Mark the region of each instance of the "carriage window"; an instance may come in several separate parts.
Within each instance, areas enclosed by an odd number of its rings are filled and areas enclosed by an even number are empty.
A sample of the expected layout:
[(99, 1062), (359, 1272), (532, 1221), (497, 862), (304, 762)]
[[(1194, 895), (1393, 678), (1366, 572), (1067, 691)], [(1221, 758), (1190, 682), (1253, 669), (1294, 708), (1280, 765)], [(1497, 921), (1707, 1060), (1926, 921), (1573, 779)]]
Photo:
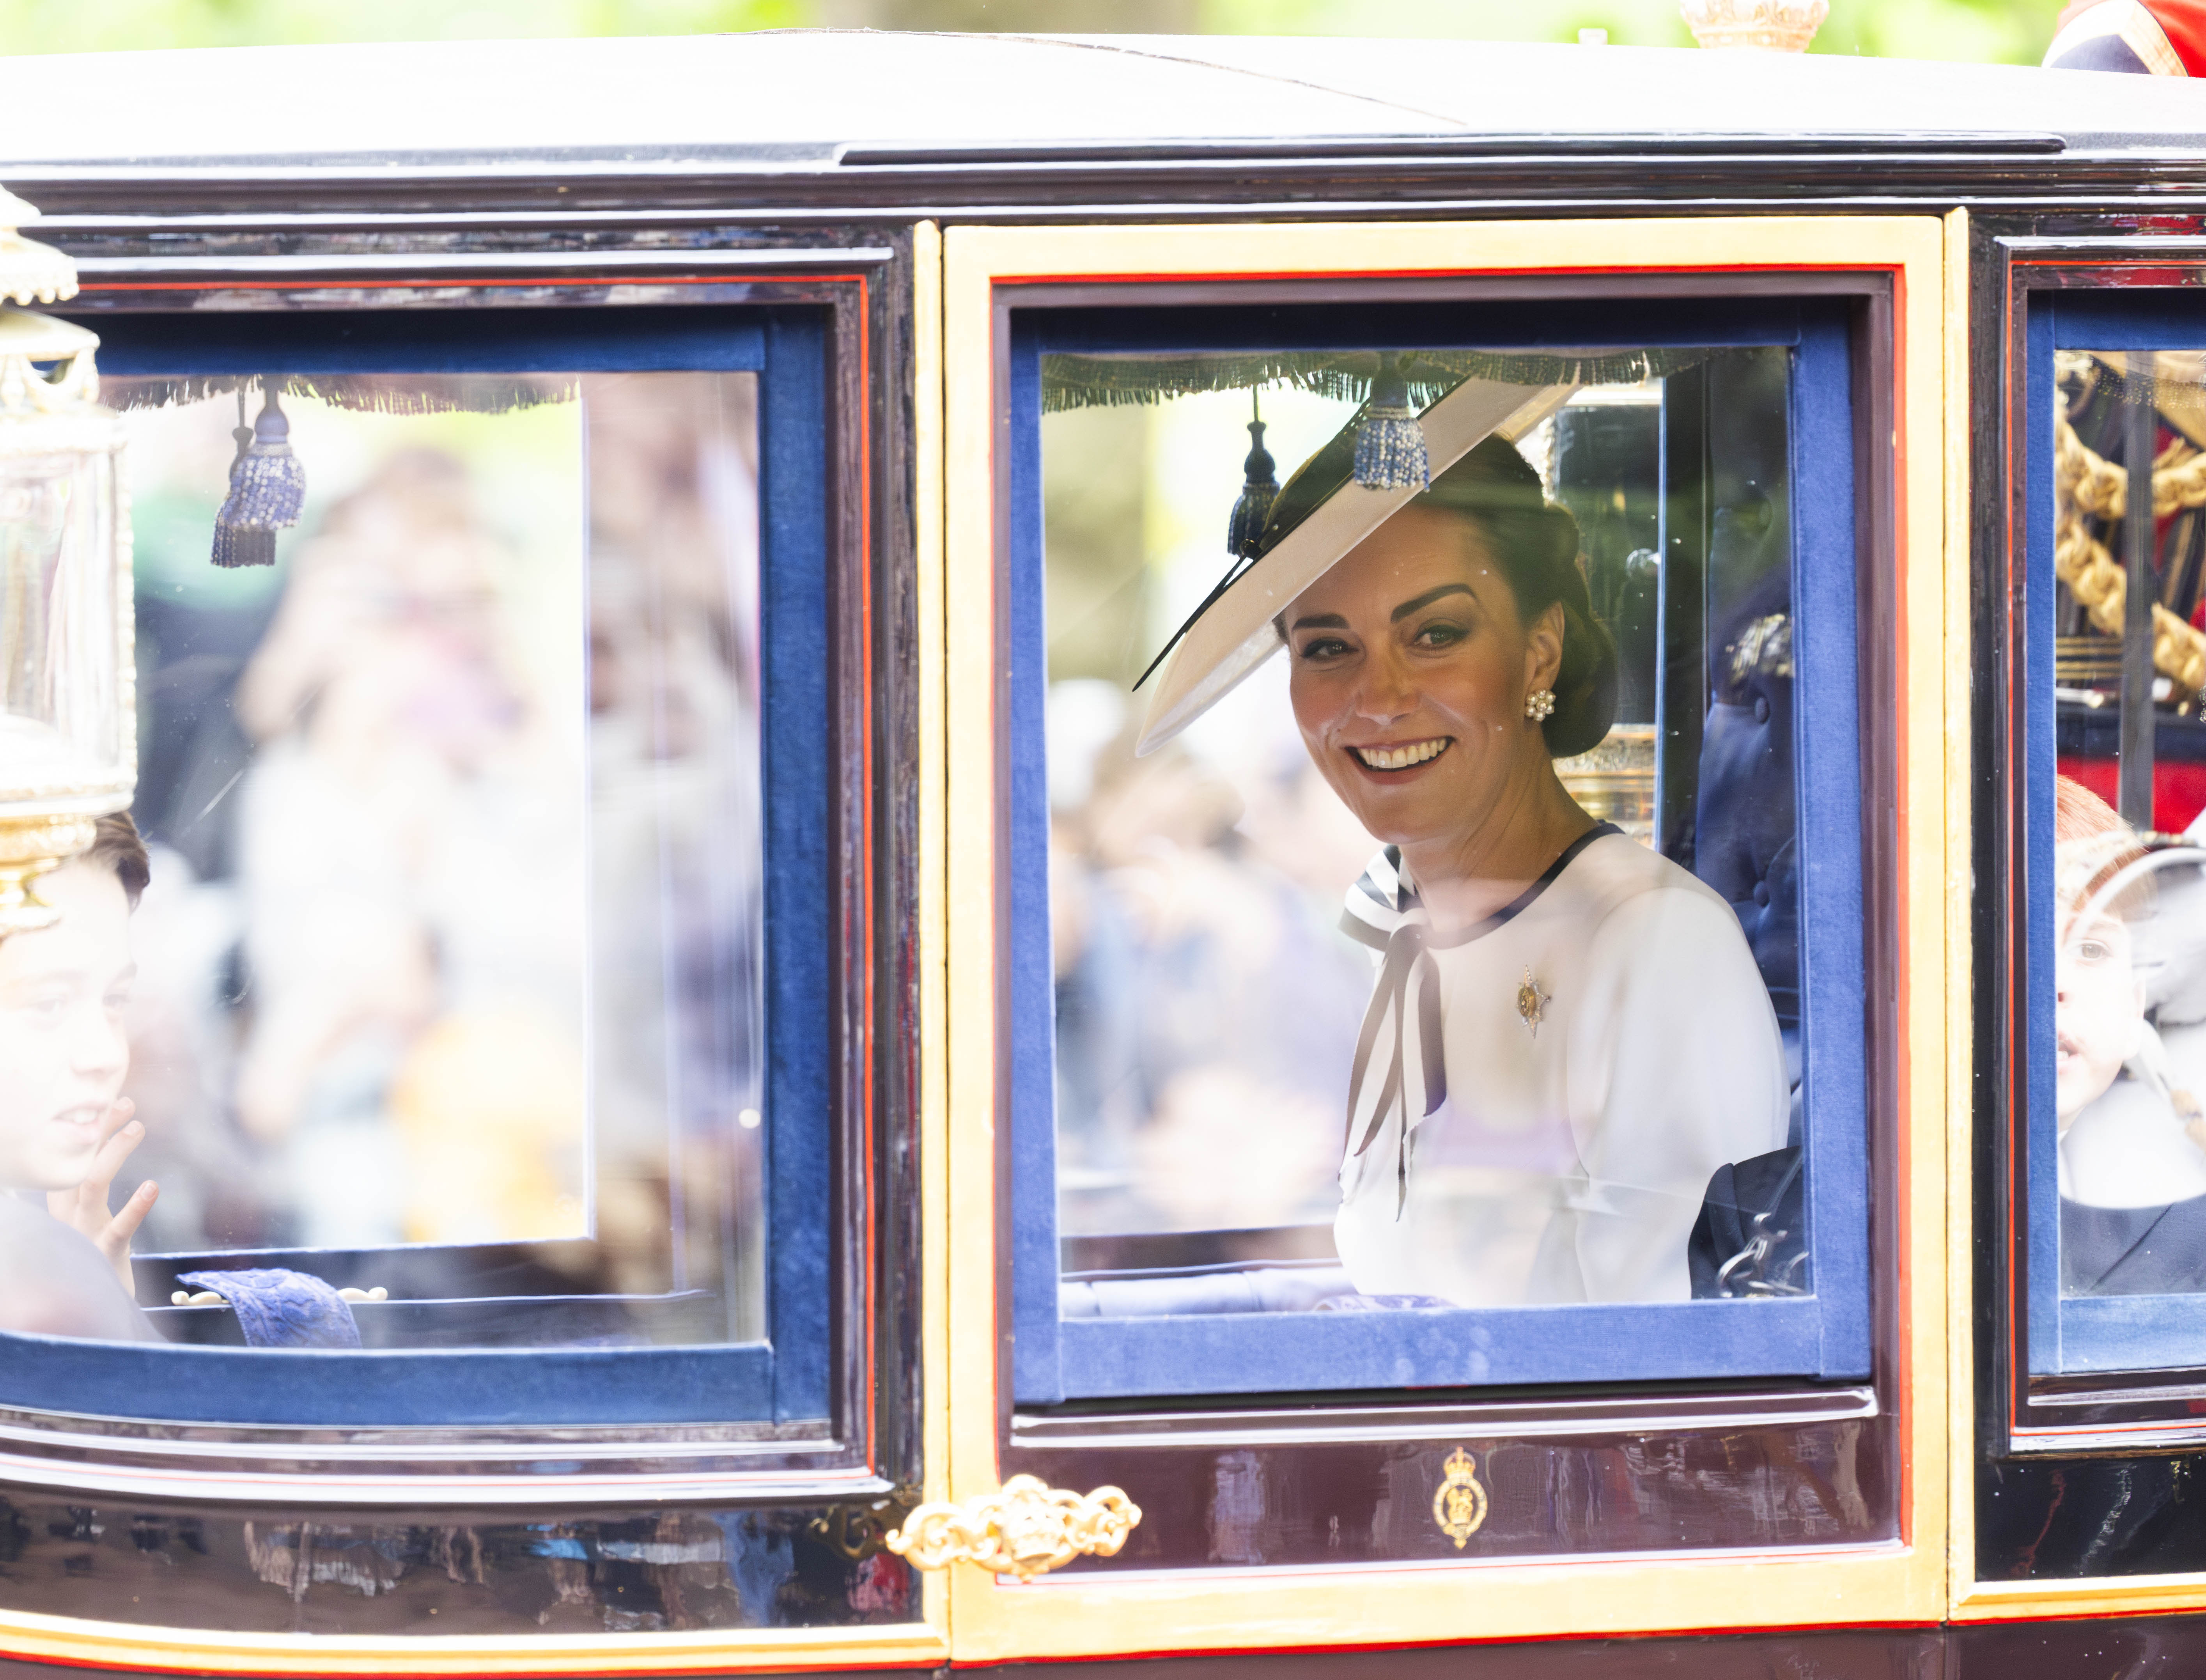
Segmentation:
[[(641, 373), (533, 384), (456, 381), (444, 412), (408, 413), (252, 390), (130, 410), (144, 724), (136, 818), (152, 854), (152, 883), (136, 918), (129, 1098), (148, 1139), (124, 1170), (159, 1183), (139, 1242), (158, 1320), (187, 1338), (236, 1337), (241, 1316), (224, 1307), (170, 1307), (172, 1277), (241, 1251), (387, 1298), (354, 1305), (370, 1345), (492, 1345), (589, 1337), (691, 1342), (759, 1335), (760, 1034), (754, 376)], [(294, 526), (272, 535), (269, 567), (210, 565), (236, 426), (281, 413), (307, 488)]]
[[(51, 1220), (10, 1220), (11, 1331), (144, 1342), (186, 1373), (154, 1406), (244, 1421), (695, 1421), (826, 1416), (826, 943), (818, 875), (766, 869), (773, 814), (817, 837), (831, 774), (821, 753), (776, 754), (772, 719), (801, 712), (808, 742), (827, 740), (822, 613), (816, 335), (791, 399), (752, 328), (721, 371), (110, 376), (104, 399), (124, 413), (135, 527), (140, 763), (134, 837), (111, 823), (92, 855), (64, 871), (69, 938), (113, 944), (102, 999), (120, 1034), (69, 1067), (66, 1111), (9, 1162), (16, 1200), (44, 1191)], [(189, 1355), (303, 1349), (344, 1355), (259, 1376)], [(136, 1298), (104, 1298), (70, 1266), (98, 1247)], [(36, 1360), (9, 1356), (21, 1403), (52, 1401)], [(765, 465), (774, 402), (812, 402)], [(38, 958), (34, 935), (0, 948), (0, 966)]]
[(2061, 350), (2053, 360), (2049, 541), (2041, 544), (2057, 583), (2045, 622), (2032, 621), (2032, 766), (2026, 821), (2030, 851), (2028, 1134), (2031, 1367), (2041, 1373), (2199, 1367), (2206, 1318), (2206, 724), (2198, 709), (2206, 679), (2206, 635), (2199, 629), (2206, 560), (2206, 359), (2198, 352)]
[(1040, 511), (1013, 582), (1013, 720), (1045, 749), (1014, 802), (1014, 858), (1048, 879), (1047, 927), (1014, 926), (1017, 1385), (1020, 1400), (1753, 1374), (1860, 1375), (1868, 1360), (1851, 443), (1844, 325), (1787, 308), (1765, 337), (1563, 352), (1482, 348), (1474, 310), (1438, 336), (1346, 351), (1280, 343), (1137, 354), (1138, 324), (1036, 328), (1013, 344), (1014, 423), (1040, 433), (1035, 482), (1012, 502)]

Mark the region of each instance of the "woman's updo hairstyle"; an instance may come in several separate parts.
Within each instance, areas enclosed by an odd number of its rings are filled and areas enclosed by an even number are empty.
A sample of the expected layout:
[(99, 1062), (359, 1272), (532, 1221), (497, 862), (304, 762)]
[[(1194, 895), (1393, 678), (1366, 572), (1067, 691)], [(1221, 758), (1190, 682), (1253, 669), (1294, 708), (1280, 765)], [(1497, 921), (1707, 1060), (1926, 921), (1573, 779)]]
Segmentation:
[(1589, 750), (1605, 737), (1614, 718), (1619, 682), (1617, 647), (1608, 629), (1593, 615), (1587, 581), (1578, 564), (1579, 528), (1570, 511), (1547, 501), (1541, 478), (1511, 442), (1491, 435), (1434, 478), (1412, 503), (1456, 515), (1475, 528), (1484, 556), (1496, 565), (1511, 588), (1521, 620), (1528, 623), (1554, 603), (1563, 605), (1565, 630), (1559, 670), (1553, 683), (1554, 709), (1541, 726), (1551, 757), (1571, 757)]

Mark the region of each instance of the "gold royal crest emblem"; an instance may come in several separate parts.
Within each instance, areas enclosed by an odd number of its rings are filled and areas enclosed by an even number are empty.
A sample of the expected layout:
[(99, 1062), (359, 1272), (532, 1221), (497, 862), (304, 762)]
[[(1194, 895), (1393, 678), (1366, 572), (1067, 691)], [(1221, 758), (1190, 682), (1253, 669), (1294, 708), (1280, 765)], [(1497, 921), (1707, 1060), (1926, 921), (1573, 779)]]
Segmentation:
[(1437, 1525), (1459, 1551), (1482, 1524), (1488, 1511), (1488, 1494), (1475, 1475), (1475, 1459), (1458, 1446), (1445, 1463), (1443, 1480), (1434, 1497), (1433, 1513)]

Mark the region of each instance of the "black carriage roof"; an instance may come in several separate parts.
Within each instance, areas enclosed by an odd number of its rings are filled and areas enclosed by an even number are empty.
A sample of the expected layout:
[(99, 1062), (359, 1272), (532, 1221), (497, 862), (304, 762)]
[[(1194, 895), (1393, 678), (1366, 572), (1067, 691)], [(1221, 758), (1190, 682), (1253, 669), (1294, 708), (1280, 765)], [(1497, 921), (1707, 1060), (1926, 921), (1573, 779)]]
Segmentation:
[(1377, 166), (1476, 172), (1482, 159), (1785, 158), (1793, 190), (1817, 194), (1819, 170), (1847, 159), (1827, 185), (1857, 199), (1876, 191), (1881, 160), (1949, 159), (1963, 176), (1984, 176), (1990, 160), (2091, 163), (2110, 180), (2158, 170), (2158, 190), (2198, 191), (2206, 174), (2206, 91), (2184, 80), (1956, 63), (1682, 50), (1336, 38), (964, 36), (818, 30), (703, 37), (253, 48), (0, 59), (0, 179), (36, 200), (45, 182), (86, 189), (152, 182), (500, 176), (748, 179), (763, 203), (830, 180), (873, 205), (944, 202), (944, 173), (1124, 176), (1146, 168), (1245, 164), (1236, 177), (1211, 176), (1226, 199), (1263, 195), (1266, 162), (1350, 175)]

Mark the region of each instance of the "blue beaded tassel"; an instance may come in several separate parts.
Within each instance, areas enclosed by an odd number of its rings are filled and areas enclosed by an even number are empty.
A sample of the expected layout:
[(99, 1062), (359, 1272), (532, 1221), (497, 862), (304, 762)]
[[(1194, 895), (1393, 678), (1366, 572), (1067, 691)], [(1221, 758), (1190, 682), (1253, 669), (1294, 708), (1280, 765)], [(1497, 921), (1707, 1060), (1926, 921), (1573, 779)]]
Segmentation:
[(266, 402), (249, 433), (242, 425), (244, 398), (240, 392), (240, 426), (234, 434), (241, 446), (230, 468), (229, 492), (216, 515), (212, 559), (216, 565), (227, 568), (274, 564), (277, 531), (295, 526), (301, 512), (306, 486), (303, 468), (289, 446), (287, 419), (281, 411), (274, 388), (264, 383)]
[(1369, 402), (1356, 432), (1353, 471), (1355, 482), (1368, 488), (1423, 490), (1429, 483), (1428, 457), (1424, 436), (1409, 400), (1406, 380), (1395, 357), (1382, 354)]
[(1265, 424), (1261, 421), (1256, 391), (1252, 389), (1252, 420), (1248, 425), (1252, 446), (1244, 461), (1244, 485), (1232, 510), (1229, 523), (1227, 551), (1237, 559), (1252, 557), (1256, 552), (1267, 520), (1280, 489), (1275, 476), (1275, 462), (1264, 447)]

